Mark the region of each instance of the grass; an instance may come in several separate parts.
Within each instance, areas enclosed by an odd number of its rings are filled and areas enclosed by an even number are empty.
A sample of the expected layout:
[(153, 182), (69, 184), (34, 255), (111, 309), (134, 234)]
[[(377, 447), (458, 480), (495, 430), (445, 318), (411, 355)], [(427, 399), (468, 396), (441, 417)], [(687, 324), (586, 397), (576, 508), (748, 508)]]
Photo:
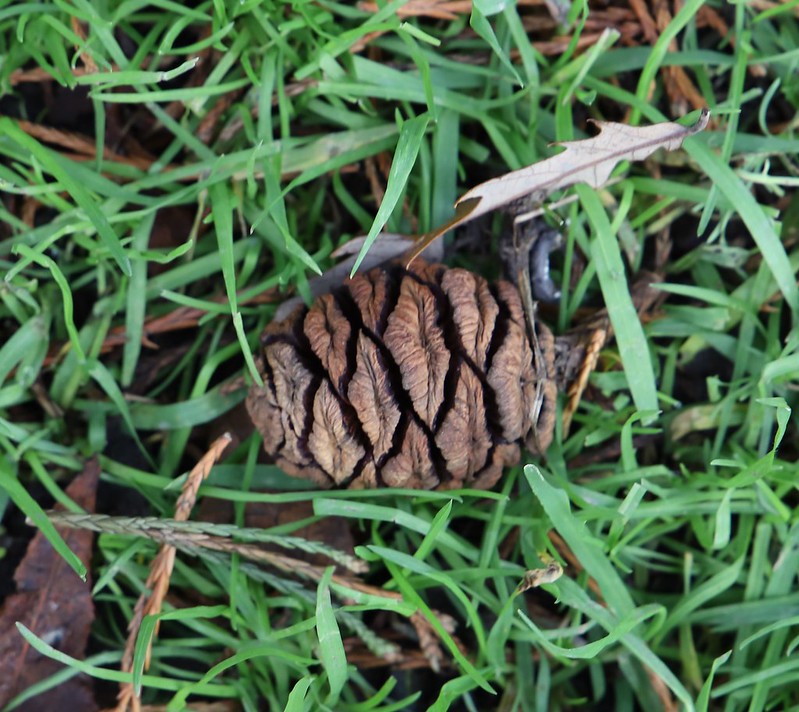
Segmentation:
[[(76, 510), (64, 490), (92, 453), (102, 458), (99, 512), (170, 518), (182, 479), (221, 428), (232, 428), (244, 394), (237, 378), (256, 379), (253, 351), (285, 288), (307, 296), (309, 277), (331, 266), (330, 252), (357, 234), (422, 233), (451, 218), (454, 200), (474, 184), (553, 154), (548, 143), (588, 135), (587, 117), (649, 124), (700, 108), (673, 79), (681, 68), (715, 122), (678, 152), (619, 167), (614, 183), (555, 210), (567, 237), (561, 265), (562, 302), (543, 317), (561, 332), (605, 300), (612, 314), (626, 307), (633, 273), (659, 265), (665, 271), (664, 306), (620, 342), (644, 345), (648, 354), (607, 346), (568, 434), (559, 429), (545, 461), (510, 469), (494, 492), (315, 491), (257, 459), (262, 443), (247, 433), (200, 490), (200, 506), (228, 503), (234, 530), (194, 521), (198, 533), (242, 542), (307, 534), (306, 524), (333, 523), (320, 549), (354, 546), (368, 573), (258, 565), (237, 551), (211, 551), (174, 531), (179, 551), (149, 670), (142, 658), (156, 618), (145, 618), (131, 673), (118, 671), (126, 629), (158, 545), (154, 540), (107, 529), (97, 537), (91, 575), (96, 614), (87, 658), (50, 648), (41, 630), (19, 629), (34, 648), (65, 663), (64, 671), (20, 693), (7, 709), (82, 670), (97, 680), (135, 681), (144, 702), (177, 708), (203, 700), (226, 700), (240, 709), (441, 710), (691, 709), (757, 711), (798, 707), (799, 529), (795, 406), (799, 363), (797, 139), (797, 3), (688, 1), (651, 42), (634, 14), (620, 27), (595, 3), (571, 2), (562, 32), (531, 29), (544, 9), (476, 3), (471, 16), (398, 18), (399, 1), (368, 10), (350, 3), (200, 2), (191, 7), (167, 1), (108, 3), (0, 2), (0, 188), (0, 511), (8, 542), (23, 538), (22, 511), (80, 572), (42, 511), (56, 501)], [(500, 218), (479, 225), (480, 244), (458, 251), (453, 261), (495, 276)], [(524, 574), (553, 560), (566, 567), (562, 578), (518, 594)], [(293, 520), (261, 524), (253, 536), (244, 515), (302, 508)], [(6, 578), (19, 561), (19, 545), (0, 560)]]

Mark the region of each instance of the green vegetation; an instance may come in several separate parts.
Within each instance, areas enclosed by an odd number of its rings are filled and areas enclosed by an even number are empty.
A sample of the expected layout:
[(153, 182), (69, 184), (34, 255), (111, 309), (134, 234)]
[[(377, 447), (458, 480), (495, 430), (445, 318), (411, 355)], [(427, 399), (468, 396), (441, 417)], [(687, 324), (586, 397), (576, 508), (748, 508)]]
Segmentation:
[[(98, 534), (91, 574), (96, 611), (90, 652), (81, 661), (50, 648), (37, 630), (20, 629), (33, 646), (64, 661), (66, 671), (27, 690), (30, 697), (80, 669), (99, 680), (135, 681), (146, 704), (233, 700), (244, 710), (520, 710), (615, 709), (775, 710), (798, 707), (799, 507), (795, 417), (799, 356), (798, 74), (799, 2), (684, 1), (665, 27), (650, 27), (625, 3), (570, 2), (560, 27), (542, 6), (475, 1), (473, 14), (397, 17), (402, 1), (366, 8), (353, 3), (203, 0), (190, 7), (168, 0), (14, 2), (0, 1), (0, 350), (0, 510), (7, 533), (19, 509), (69, 558), (43, 511), (55, 501), (76, 510), (64, 490), (92, 454), (101, 454), (100, 513), (171, 518), (182, 478), (226, 427), (243, 436), (201, 489), (196, 510), (228, 502), (230, 521), (244, 528), (246, 512), (306, 503), (295, 521), (276, 519), (259, 534), (193, 526), (244, 543), (285, 536), (332, 515), (343, 518), (314, 550), (348, 546), (349, 530), (369, 571), (343, 579), (255, 563), (236, 552), (212, 551), (182, 540), (149, 670), (141, 669), (155, 619), (145, 618), (130, 674), (118, 671), (128, 624), (157, 549), (155, 541), (115, 530)], [(457, 196), (482, 181), (553, 154), (549, 143), (587, 136), (589, 117), (642, 124), (697, 116), (700, 101), (712, 109), (712, 125), (677, 152), (618, 167), (607, 189), (568, 191), (579, 198), (552, 210), (564, 225), (561, 304), (542, 315), (560, 333), (603, 304), (618, 307), (596, 274), (623, 259), (628, 284), (640, 269), (664, 269), (666, 301), (643, 325), (652, 359), (624, 372), (615, 342), (605, 348), (568, 434), (559, 429), (546, 461), (510, 470), (494, 492), (318, 492), (258, 461), (261, 443), (238, 417), (259, 336), (286, 288), (308, 295), (308, 278), (330, 266), (333, 249), (370, 229), (419, 234), (449, 219)], [(495, 242), (508, 222), (495, 215), (452, 260), (493, 277), (500, 271)], [(558, 581), (516, 595), (526, 570), (544, 567), (552, 558), (565, 566)], [(630, 386), (644, 388), (655, 372), (659, 414), (636, 411)]]

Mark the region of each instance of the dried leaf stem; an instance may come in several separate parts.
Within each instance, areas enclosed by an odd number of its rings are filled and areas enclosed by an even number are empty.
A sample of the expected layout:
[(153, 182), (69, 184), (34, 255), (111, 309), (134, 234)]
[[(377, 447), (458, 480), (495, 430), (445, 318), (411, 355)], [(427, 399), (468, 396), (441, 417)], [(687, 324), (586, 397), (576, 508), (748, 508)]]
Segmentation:
[[(128, 637), (121, 664), (121, 671), (132, 672), (134, 647), (144, 616), (160, 613), (167, 592), (175, 560), (176, 548), (172, 545), (163, 543), (151, 564), (150, 573), (145, 583), (145, 590), (139, 598), (134, 609), (134, 614), (128, 626)], [(181, 522), (187, 520), (196, 501), (197, 493), (202, 482), (206, 479), (214, 465), (232, 440), (230, 433), (225, 433), (214, 441), (209, 449), (190, 472), (177, 502), (175, 512), (175, 520)], [(117, 699), (116, 712), (125, 712), (130, 706), (136, 712), (140, 712), (141, 706), (139, 698), (135, 695), (132, 682), (121, 684)], [(145, 670), (149, 667), (152, 646), (148, 646), (145, 661)]]

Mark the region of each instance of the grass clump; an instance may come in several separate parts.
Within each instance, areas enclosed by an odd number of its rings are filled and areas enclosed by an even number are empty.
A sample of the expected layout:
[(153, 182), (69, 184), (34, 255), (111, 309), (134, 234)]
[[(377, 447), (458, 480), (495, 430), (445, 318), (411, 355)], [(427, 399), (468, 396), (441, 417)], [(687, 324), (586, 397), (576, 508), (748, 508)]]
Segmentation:
[[(172, 518), (178, 485), (223, 428), (243, 435), (199, 491), (200, 520), (234, 522), (234, 529), (172, 527), (176, 558), (164, 612), (143, 621), (130, 673), (118, 671), (128, 625), (156, 550), (155, 539), (103, 528), (90, 565), (96, 613), (89, 652), (68, 655), (43, 640), (41, 630), (20, 630), (33, 647), (92, 677), (105, 705), (114, 695), (98, 681), (133, 682), (146, 702), (172, 706), (220, 699), (234, 709), (628, 709), (767, 710), (799, 706), (796, 659), (798, 540), (795, 391), (797, 376), (797, 166), (796, 3), (683, 2), (671, 17), (656, 14), (649, 3), (574, 2), (555, 19), (540, 5), (474, 3), (470, 14), (441, 4), (226, 2), (0, 3), (0, 188), (0, 504), (7, 550), (0, 564), (9, 581), (26, 542), (20, 511), (69, 557), (42, 511), (54, 502), (77, 509), (64, 490), (92, 454), (100, 455), (99, 513)], [(510, 470), (495, 492), (317, 492), (258, 460), (261, 443), (236, 421), (260, 333), (286, 289), (308, 296), (308, 277), (331, 266), (331, 251), (354, 236), (379, 232), (421, 233), (451, 218), (453, 202), (467, 187), (552, 154), (549, 143), (587, 136), (589, 118), (648, 124), (676, 117), (709, 106), (714, 124), (678, 152), (619, 168), (609, 186), (552, 209), (564, 228), (561, 304), (541, 314), (560, 333), (602, 303), (595, 248), (601, 231), (616, 237), (628, 281), (642, 268), (662, 271), (666, 301), (643, 325), (651, 360), (625, 372), (617, 346), (606, 347), (568, 434), (559, 430), (546, 460)], [(322, 538), (312, 555), (349, 548), (368, 564), (368, 571), (336, 570), (273, 548), (266, 566), (243, 555), (251, 528), (273, 537)], [(497, 272), (498, 217), (459, 237), (454, 261), (490, 275)], [(655, 372), (658, 413), (637, 411), (630, 384)], [(516, 591), (526, 572), (554, 562), (564, 565), (565, 575), (529, 592)], [(17, 693), (9, 708), (65, 680), (61, 672)], [(229, 543), (216, 550), (197, 544), (197, 535)], [(148, 671), (142, 664), (158, 618)]]

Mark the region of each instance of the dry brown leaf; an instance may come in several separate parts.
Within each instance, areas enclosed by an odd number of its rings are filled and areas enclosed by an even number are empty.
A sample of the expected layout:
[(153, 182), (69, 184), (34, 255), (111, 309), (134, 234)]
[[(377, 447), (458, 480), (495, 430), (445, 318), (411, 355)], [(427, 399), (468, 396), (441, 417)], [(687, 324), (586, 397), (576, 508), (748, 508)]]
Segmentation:
[(451, 229), (522, 198), (529, 197), (539, 203), (554, 191), (579, 183), (585, 183), (596, 188), (604, 184), (617, 164), (622, 160), (641, 161), (658, 149), (677, 150), (686, 138), (704, 130), (711, 114), (705, 109), (694, 126), (686, 126), (673, 122), (665, 122), (643, 127), (631, 126), (614, 122), (594, 122), (601, 132), (592, 138), (558, 144), (566, 150), (557, 155), (483, 183), (465, 193), (455, 204), (456, 214), (452, 220), (421, 237), (409, 262), (419, 255), (430, 243)]
[[(0, 709), (14, 696), (62, 669), (62, 664), (40, 654), (21, 638), (15, 623), (20, 622), (60, 651), (78, 659), (84, 657), (94, 613), (90, 581), (83, 582), (38, 531), (31, 541), (24, 557), (17, 568), (14, 577), (18, 592), (6, 598), (0, 616)], [(96, 710), (91, 682), (86, 676), (78, 675), (16, 707), (20, 710), (58, 710), (63, 709)], [(67, 494), (79, 505), (89, 511), (94, 511), (96, 490), (100, 472), (98, 460), (92, 459), (66, 489)], [(67, 530), (62, 532), (65, 542), (88, 569), (90, 564), (93, 533), (88, 531)]]
[(560, 563), (543, 554), (542, 561), (545, 565), (543, 568), (539, 568), (526, 571), (522, 581), (517, 587), (516, 592), (518, 594), (543, 585), (553, 583), (559, 579), (563, 574), (563, 568)]

